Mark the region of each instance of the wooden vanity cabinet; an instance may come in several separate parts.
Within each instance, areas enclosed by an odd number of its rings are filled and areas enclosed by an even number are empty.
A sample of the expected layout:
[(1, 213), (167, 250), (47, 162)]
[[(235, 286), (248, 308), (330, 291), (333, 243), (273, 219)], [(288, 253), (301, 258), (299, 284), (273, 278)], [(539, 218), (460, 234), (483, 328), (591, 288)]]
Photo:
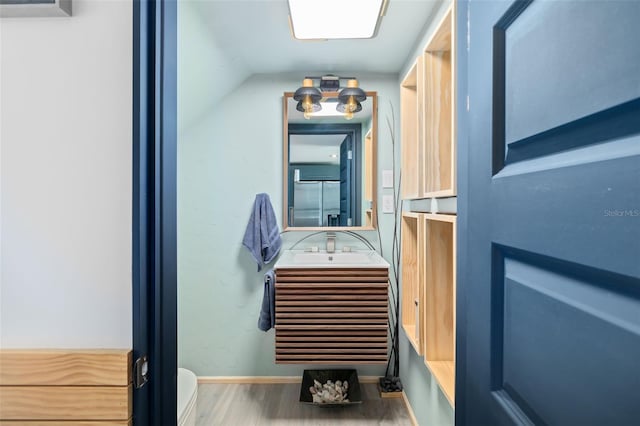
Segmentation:
[(388, 346), (388, 268), (347, 268), (289, 269), (276, 269), (276, 326), (275, 363), (280, 364), (383, 364), (387, 362)]

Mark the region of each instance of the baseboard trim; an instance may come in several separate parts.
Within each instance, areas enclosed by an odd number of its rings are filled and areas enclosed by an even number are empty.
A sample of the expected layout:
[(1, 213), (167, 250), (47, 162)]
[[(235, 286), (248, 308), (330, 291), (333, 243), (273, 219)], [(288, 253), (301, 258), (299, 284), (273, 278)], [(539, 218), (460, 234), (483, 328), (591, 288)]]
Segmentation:
[[(198, 376), (198, 383), (201, 384), (288, 384), (301, 383), (303, 377), (299, 376)], [(359, 383), (378, 383), (379, 377), (377, 376), (359, 376)]]
[(408, 413), (412, 426), (419, 426), (419, 425), (416, 418), (410, 403), (406, 394), (403, 390), (402, 393), (402, 399), (404, 403)]
[(277, 384), (298, 383), (302, 380), (300, 376), (198, 376), (198, 383), (201, 384)]

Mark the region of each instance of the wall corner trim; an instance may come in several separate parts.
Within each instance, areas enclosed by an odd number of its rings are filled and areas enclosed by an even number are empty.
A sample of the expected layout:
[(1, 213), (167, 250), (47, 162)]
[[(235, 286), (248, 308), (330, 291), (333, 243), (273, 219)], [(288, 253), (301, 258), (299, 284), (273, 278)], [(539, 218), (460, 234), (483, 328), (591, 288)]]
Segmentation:
[[(292, 384), (301, 383), (302, 379), (302, 376), (198, 376), (198, 384)], [(378, 383), (379, 377), (377, 376), (359, 376), (359, 383)]]
[(404, 403), (408, 413), (412, 426), (419, 426), (419, 424), (416, 418), (412, 408), (409, 400), (405, 392), (403, 390), (402, 392), (402, 399)]

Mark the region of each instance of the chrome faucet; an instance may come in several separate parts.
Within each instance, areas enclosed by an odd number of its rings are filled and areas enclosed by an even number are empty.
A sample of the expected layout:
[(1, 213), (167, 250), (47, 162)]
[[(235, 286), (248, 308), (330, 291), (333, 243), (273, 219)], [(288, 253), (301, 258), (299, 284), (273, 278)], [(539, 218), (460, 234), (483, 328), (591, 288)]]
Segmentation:
[(327, 232), (326, 248), (326, 252), (329, 253), (334, 253), (335, 251), (335, 237), (336, 237), (335, 233), (331, 232)]

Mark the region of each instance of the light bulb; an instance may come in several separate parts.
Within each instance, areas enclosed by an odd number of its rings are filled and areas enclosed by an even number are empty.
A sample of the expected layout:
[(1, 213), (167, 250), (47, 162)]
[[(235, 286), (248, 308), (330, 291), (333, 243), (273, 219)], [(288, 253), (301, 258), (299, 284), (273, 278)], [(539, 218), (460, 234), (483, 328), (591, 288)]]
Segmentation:
[(357, 104), (353, 96), (350, 96), (347, 103), (346, 108), (347, 111), (353, 113), (357, 108)]
[(306, 113), (307, 112), (311, 112), (313, 107), (313, 104), (310, 96), (306, 94), (302, 102), (302, 106)]
[(346, 120), (350, 120), (354, 118), (354, 116), (353, 112), (347, 111), (346, 113), (345, 111), (344, 117)]
[(313, 111), (314, 113), (313, 104), (310, 102), (308, 103), (303, 104), (304, 110), (305, 110), (303, 114), (305, 119), (309, 120), (311, 118)]

